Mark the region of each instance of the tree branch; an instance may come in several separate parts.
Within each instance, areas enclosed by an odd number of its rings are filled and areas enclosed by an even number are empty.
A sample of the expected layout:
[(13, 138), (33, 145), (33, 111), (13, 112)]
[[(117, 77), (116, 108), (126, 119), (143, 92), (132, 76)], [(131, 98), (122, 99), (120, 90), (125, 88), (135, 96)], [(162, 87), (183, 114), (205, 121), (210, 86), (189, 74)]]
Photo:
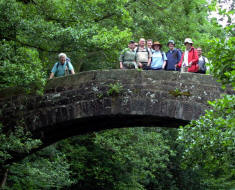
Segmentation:
[(34, 0), (16, 0), (25, 4), (27, 4), (31, 3), (36, 4)]
[[(37, 46), (33, 45), (34, 44), (30, 44), (23, 42), (22, 42), (16, 39), (9, 37), (3, 37), (3, 38), (8, 40), (15, 41), (17, 43), (21, 44), (23, 46), (34, 48), (39, 50), (42, 51), (53, 53), (58, 53), (62, 51), (58, 49), (59, 50), (51, 50)], [(63, 52), (73, 52), (77, 50), (75, 49), (71, 50), (63, 50)]]
[(95, 22), (99, 22), (106, 19), (110, 18), (115, 15), (114, 13), (110, 13), (106, 15), (104, 15), (104, 16), (100, 18), (94, 19)]
[(0, 172), (4, 172), (2, 174), (0, 181), (1, 179), (0, 185), (0, 189), (4, 187), (6, 183), (8, 173), (8, 169), (0, 169)]
[(48, 16), (47, 15), (45, 19), (46, 21), (50, 21), (63, 22), (75, 22), (73, 23), (79, 22), (77, 20), (63, 19), (57, 18), (53, 18)]

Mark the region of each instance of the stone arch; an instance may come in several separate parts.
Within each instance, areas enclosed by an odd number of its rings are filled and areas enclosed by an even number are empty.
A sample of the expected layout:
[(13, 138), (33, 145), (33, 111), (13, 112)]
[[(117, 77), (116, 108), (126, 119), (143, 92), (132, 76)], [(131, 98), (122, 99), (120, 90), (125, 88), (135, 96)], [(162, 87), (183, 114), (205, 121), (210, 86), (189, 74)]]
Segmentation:
[(191, 120), (199, 118), (204, 112), (208, 108), (207, 101), (219, 98), (223, 91), (220, 86), (211, 76), (192, 73), (185, 73), (162, 71), (115, 70), (106, 70), (102, 71), (90, 71), (64, 77), (60, 77), (49, 81), (43, 96), (27, 96), (13, 97), (1, 100), (0, 104), (7, 104), (8, 106), (2, 119), (5, 125), (9, 126), (14, 125), (14, 118), (22, 117), (26, 122), (26, 128), (32, 132), (34, 138), (38, 138), (42, 140), (45, 146), (67, 137), (100, 130), (124, 127), (143, 126), (176, 127), (187, 124)]

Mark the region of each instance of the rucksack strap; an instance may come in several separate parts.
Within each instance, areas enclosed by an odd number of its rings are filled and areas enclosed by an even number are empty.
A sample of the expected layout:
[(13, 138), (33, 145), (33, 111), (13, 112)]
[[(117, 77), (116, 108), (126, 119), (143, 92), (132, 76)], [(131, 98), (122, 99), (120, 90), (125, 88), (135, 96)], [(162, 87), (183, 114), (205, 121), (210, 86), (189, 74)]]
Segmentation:
[(206, 63), (205, 58), (203, 55), (202, 58), (204, 62), (205, 63)]
[(57, 70), (58, 68), (60, 63), (59, 62), (55, 63), (57, 64), (56, 67)]
[[(149, 56), (150, 52), (149, 54), (149, 48), (147, 47), (145, 47), (148, 53), (148, 58)], [(136, 53), (139, 52), (139, 45), (136, 50)]]
[(164, 63), (164, 58), (163, 51), (161, 51), (162, 59)]
[[(139, 51), (139, 45), (136, 50), (135, 58), (137, 61), (137, 54)], [(147, 47), (145, 47), (148, 54), (148, 60), (149, 58), (149, 53), (150, 55), (149, 48)]]
[[(57, 64), (56, 67), (57, 69), (59, 67), (60, 63), (60, 62), (55, 63)], [(66, 66), (68, 66), (68, 62), (67, 61), (65, 62)]]

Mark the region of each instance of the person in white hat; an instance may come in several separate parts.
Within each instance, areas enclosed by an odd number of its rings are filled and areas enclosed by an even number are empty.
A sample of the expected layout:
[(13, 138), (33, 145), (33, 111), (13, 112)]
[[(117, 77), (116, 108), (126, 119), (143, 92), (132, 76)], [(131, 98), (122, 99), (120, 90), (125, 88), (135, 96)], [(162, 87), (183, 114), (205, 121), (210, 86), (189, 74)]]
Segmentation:
[(185, 51), (182, 56), (180, 61), (179, 64), (176, 65), (176, 67), (181, 68), (181, 72), (197, 72), (199, 67), (197, 63), (198, 63), (198, 54), (196, 49), (192, 46), (193, 44), (193, 42), (191, 38), (186, 38), (184, 42), (185, 47), (186, 47)]

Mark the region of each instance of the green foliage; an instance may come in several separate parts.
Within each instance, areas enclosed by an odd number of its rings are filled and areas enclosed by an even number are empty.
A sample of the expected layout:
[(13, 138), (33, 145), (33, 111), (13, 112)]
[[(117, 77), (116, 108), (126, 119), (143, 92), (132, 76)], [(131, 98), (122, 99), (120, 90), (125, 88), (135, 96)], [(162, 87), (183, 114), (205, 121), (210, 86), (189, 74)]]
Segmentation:
[(37, 51), (32, 49), (21, 47), (16, 50), (16, 53), (14, 53), (14, 48), (13, 43), (9, 43), (5, 41), (3, 41), (0, 47), (0, 60), (4, 60), (0, 62), (0, 89), (3, 89), (11, 87), (14, 88), (14, 87), (23, 88), (26, 92), (31, 93), (35, 92), (41, 94), (46, 81), (45, 79), (45, 75), (42, 71), (42, 65), (40, 61), (39, 56)]
[(206, 39), (214, 37), (220, 37), (224, 35), (220, 27), (213, 23), (209, 23), (207, 19), (207, 11), (208, 2), (204, 0), (188, 2), (184, 0), (170, 1), (172, 0), (162, 0), (158, 1), (152, 0), (131, 1), (125, 0), (113, 1), (109, 0), (85, 1), (79, 0), (75, 1), (45, 0), (39, 0), (33, 3), (22, 3), (25, 1), (8, 0), (0, 0), (0, 6), (1, 10), (0, 17), (0, 40), (12, 41), (16, 44), (16, 48), (21, 47), (33, 48), (39, 52), (40, 61), (43, 66), (45, 71), (49, 74), (51, 67), (57, 60), (56, 54), (60, 52), (66, 52), (71, 59), (76, 71), (110, 68), (117, 68), (117, 58), (122, 49), (127, 46), (129, 40), (133, 39), (138, 41), (140, 37), (152, 38), (166, 44), (169, 39), (174, 39), (178, 47), (182, 48), (184, 38), (191, 36), (195, 41), (197, 46), (201, 46), (207, 51)]
[(5, 189), (13, 190), (44, 189), (60, 189), (65, 186), (70, 186), (74, 181), (70, 177), (70, 165), (66, 159), (65, 155), (58, 151), (55, 146), (51, 146), (41, 151), (35, 155), (30, 156), (19, 163), (14, 163), (10, 168), (9, 173), (9, 177), (7, 181), (7, 186)]
[[(197, 187), (197, 180), (194, 178), (195, 184), (190, 183), (192, 174), (188, 171), (182, 171), (177, 165), (180, 161), (180, 154), (176, 155), (176, 150), (174, 150), (176, 146), (175, 139), (177, 136), (177, 130), (165, 130), (154, 128), (144, 129), (146, 128), (128, 128), (126, 129), (120, 129), (108, 130), (103, 132), (86, 135), (65, 140), (58, 144), (63, 152), (66, 154), (71, 164), (71, 169), (73, 172), (73, 178), (77, 180), (76, 184), (72, 185), (72, 189), (105, 189), (115, 189), (119, 190), (130, 189), (169, 189), (173, 190), (182, 189), (186, 189), (189, 184), (192, 188)], [(180, 183), (183, 178), (184, 182)], [(183, 172), (187, 173), (185, 176)]]
[(180, 129), (179, 141), (185, 144), (184, 158), (183, 167), (192, 167), (200, 170), (200, 174), (202, 178), (202, 182), (206, 184), (211, 188), (208, 189), (226, 189), (235, 183), (234, 177), (235, 177), (234, 161), (235, 145), (235, 96), (227, 95), (220, 99), (209, 103), (213, 109), (206, 111), (206, 114), (196, 121), (192, 121), (190, 124), (185, 127)]
[(169, 0), (162, 0), (158, 1), (152, 0), (141, 0), (134, 3), (130, 3), (127, 9), (130, 11), (130, 14), (133, 19), (134, 25), (130, 28), (132, 28), (134, 38), (137, 40), (142, 36), (148, 39), (154, 39), (155, 41), (159, 41), (163, 44), (163, 48), (166, 52), (167, 48), (166, 45), (169, 39), (174, 39), (178, 48), (184, 49), (183, 41), (187, 37), (191, 37), (194, 41), (195, 46), (202, 46), (206, 53), (209, 49), (209, 47), (206, 43), (207, 39), (217, 36), (217, 37), (221, 37), (223, 33), (221, 27), (217, 26), (219, 25), (209, 23), (207, 19), (208, 13), (207, 5), (209, 7), (208, 1), (203, 0), (197, 1), (177, 0), (173, 1)]
[[(220, 99), (208, 102), (211, 107), (211, 110), (207, 110), (205, 115), (200, 117), (198, 121), (193, 121), (188, 125), (180, 129), (178, 140), (184, 146), (182, 168), (190, 168), (200, 173), (200, 185), (205, 187), (207, 189), (229, 189), (234, 187), (235, 183), (234, 156), (235, 158), (235, 99), (235, 95), (225, 95)], [(208, 53), (208, 57), (211, 61), (210, 68), (210, 73), (214, 75), (223, 85), (235, 89), (235, 59), (234, 54), (235, 50), (234, 25), (230, 25), (225, 28), (225, 36), (218, 38), (212, 38), (209, 42), (210, 50)], [(226, 12), (222, 11), (223, 15)]]
[(109, 84), (109, 88), (107, 92), (107, 95), (110, 96), (115, 96), (120, 94), (120, 92), (121, 94), (123, 90), (123, 86), (119, 83), (114, 83), (116, 84)]
[(140, 72), (143, 71), (143, 70), (144, 69), (140, 68), (135, 69)]
[(18, 126), (11, 130), (8, 130), (8, 133), (2, 131), (6, 131), (6, 129), (0, 122), (0, 165), (3, 165), (5, 161), (12, 158), (12, 155), (19, 154), (28, 153), (30, 150), (39, 146), (41, 142), (39, 141), (41, 140), (33, 139), (32, 140), (31, 135), (30, 133), (25, 131), (23, 127), (24, 126)]
[(229, 84), (235, 87), (235, 53), (234, 55), (235, 49), (235, 37), (230, 37), (227, 39), (217, 39), (211, 40), (209, 44), (211, 48), (211, 49), (208, 55), (210, 59), (212, 64), (211, 73), (223, 84)]
[(169, 94), (173, 95), (174, 97), (183, 96), (191, 96), (190, 92), (186, 91), (183, 92), (181, 91), (177, 88), (174, 90), (169, 91)]

